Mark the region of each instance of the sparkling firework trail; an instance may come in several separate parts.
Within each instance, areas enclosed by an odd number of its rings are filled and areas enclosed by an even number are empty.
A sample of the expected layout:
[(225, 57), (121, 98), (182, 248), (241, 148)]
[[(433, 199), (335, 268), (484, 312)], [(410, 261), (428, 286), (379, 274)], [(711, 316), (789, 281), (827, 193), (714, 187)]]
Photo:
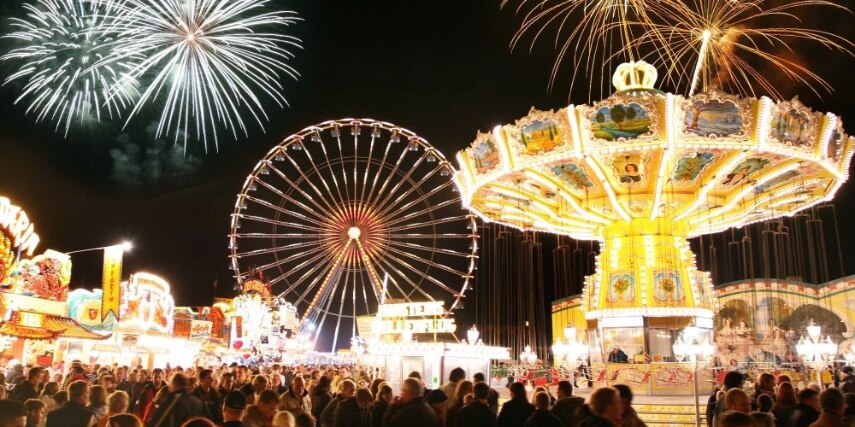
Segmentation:
[(191, 131), (206, 146), (209, 135), (217, 145), (217, 132), (220, 127), (230, 131), (236, 139), (238, 128), (247, 134), (245, 116), (249, 115), (263, 128), (263, 120), (268, 120), (261, 98), (269, 98), (282, 108), (287, 105), (280, 80), (284, 75), (296, 79), (299, 74), (286, 62), (294, 57), (289, 48), (300, 48), (300, 40), (284, 33), (284, 29), (299, 20), (293, 12), (267, 10), (268, 0), (125, 0), (113, 31), (119, 34), (111, 56), (104, 63), (121, 62), (140, 54), (146, 58), (129, 71), (128, 78), (141, 81), (141, 93), (129, 115), (128, 120), (138, 114), (143, 107), (163, 96), (164, 100), (156, 135), (175, 134), (176, 141), (183, 131), (185, 148)]
[[(852, 55), (853, 42), (832, 33), (802, 26), (799, 14), (809, 13), (814, 7), (832, 7), (845, 14), (851, 13), (847, 8), (825, 0), (789, 0), (769, 7), (766, 0), (689, 0), (683, 1), (663, 1), (652, 4), (652, 13), (658, 17), (655, 23), (637, 21), (634, 25), (650, 29), (636, 41), (639, 50), (647, 51), (647, 60), (666, 64), (665, 81), (679, 91), (686, 90), (690, 95), (716, 86), (738, 94), (757, 96), (763, 94), (782, 99), (779, 87), (766, 76), (777, 74), (804, 85), (819, 96), (820, 90), (829, 92), (833, 89), (823, 78), (805, 66), (784, 56), (793, 52), (794, 42), (811, 42), (832, 50), (837, 50)], [(785, 22), (791, 26), (777, 26)]]
[(14, 81), (24, 81), (23, 90), (14, 103), (28, 102), (26, 113), (35, 113), (37, 122), (48, 120), (56, 123), (56, 130), (63, 128), (66, 135), (72, 124), (101, 119), (102, 112), (110, 117), (119, 116), (135, 93), (135, 81), (122, 77), (139, 57), (131, 55), (107, 65), (94, 65), (110, 51), (107, 45), (113, 42), (113, 34), (103, 31), (115, 9), (111, 0), (40, 0), (34, 4), (25, 4), (26, 18), (11, 18), (11, 25), (15, 31), (3, 37), (16, 40), (19, 46), (2, 56), (0, 60), (18, 65), (17, 71), (5, 78), (4, 85)]
[[(502, 7), (517, 2), (516, 13), (523, 16), (522, 23), (511, 41), (511, 47), (515, 48), (527, 37), (531, 38), (529, 46), (530, 50), (534, 48), (540, 38), (551, 29), (555, 30), (554, 45), (558, 52), (553, 66), (549, 86), (549, 90), (553, 88), (563, 64), (571, 60), (569, 66), (572, 70), (571, 91), (577, 77), (590, 79), (602, 71), (611, 69), (610, 64), (638, 58), (633, 41), (639, 34), (633, 34), (639, 22), (648, 22), (651, 18), (648, 13), (649, 3), (660, 0), (503, 0)], [(607, 88), (601, 86), (601, 92)]]

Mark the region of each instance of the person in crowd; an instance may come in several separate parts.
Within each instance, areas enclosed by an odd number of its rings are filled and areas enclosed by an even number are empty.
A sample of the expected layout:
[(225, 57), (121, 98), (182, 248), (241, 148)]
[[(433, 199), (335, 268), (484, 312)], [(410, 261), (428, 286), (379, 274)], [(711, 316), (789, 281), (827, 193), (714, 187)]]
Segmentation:
[(49, 412), (59, 407), (55, 399), (56, 394), (59, 392), (59, 383), (52, 381), (47, 383), (46, 383), (39, 398), (46, 406), (45, 413)]
[(626, 353), (619, 347), (615, 346), (611, 351), (608, 356), (608, 363), (628, 363), (628, 357)]
[(622, 411), (621, 418), (617, 425), (624, 427), (646, 427), (646, 425), (640, 418), (635, 410), (632, 406), (632, 401), (634, 397), (633, 393), (629, 386), (622, 384), (618, 384), (613, 386), (619, 393), (621, 399)]
[(127, 393), (123, 391), (115, 391), (107, 397), (107, 414), (98, 421), (98, 427), (104, 427), (109, 425), (109, 419), (115, 415), (127, 413), (129, 406), (129, 397)]
[(755, 384), (754, 393), (752, 397), (752, 409), (758, 409), (759, 404), (758, 400), (761, 395), (766, 395), (773, 399), (775, 396), (775, 385), (776, 380), (773, 374), (768, 372), (764, 372), (759, 375)]
[(137, 396), (137, 399), (134, 405), (135, 409), (135, 413), (140, 419), (144, 419), (145, 413), (158, 391), (167, 386), (163, 379), (164, 373), (162, 369), (157, 368), (152, 371), (152, 379), (144, 382)]
[(757, 412), (767, 413), (771, 414), (771, 410), (774, 405), (774, 400), (771, 395), (765, 394), (761, 394), (757, 396), (756, 403), (756, 408), (755, 408)]
[(350, 380), (344, 380), (339, 383), (338, 392), (328, 403), (322, 411), (318, 420), (321, 426), (322, 427), (332, 427), (337, 407), (341, 402), (354, 396), (356, 391), (356, 385)]
[(751, 399), (745, 391), (739, 388), (734, 388), (725, 393), (724, 400), (725, 411), (735, 411), (742, 412), (747, 414), (751, 412)]
[(105, 389), (107, 396), (115, 391), (116, 391), (116, 380), (114, 376), (105, 374), (100, 377), (99, 382), (100, 386)]
[(721, 415), (719, 422), (719, 427), (757, 427), (757, 426), (754, 420), (749, 414), (738, 411), (727, 411)]
[(455, 404), (450, 407), (444, 415), (445, 426), (447, 427), (455, 425), (455, 418), (458, 412), (464, 405), (463, 399), (467, 395), (473, 392), (473, 383), (466, 380), (460, 380), (458, 383), (454, 396)]
[(833, 388), (829, 388), (822, 391), (819, 396), (821, 411), (819, 418), (814, 422), (809, 427), (845, 427), (842, 420), (845, 410), (845, 400), (844, 395), (837, 389)]
[(778, 385), (775, 402), (772, 408), (771, 412), (775, 418), (776, 422), (776, 427), (790, 427), (790, 422), (794, 410), (797, 404), (797, 401), (795, 389), (791, 382), (785, 382)]
[(722, 390), (718, 393), (713, 394), (708, 405), (707, 416), (708, 423), (712, 426), (715, 419), (721, 415), (725, 410), (725, 401), (724, 397), (729, 390), (734, 389), (741, 389), (744, 382), (744, 376), (741, 372), (735, 371), (730, 371), (725, 374), (722, 386)]
[(133, 384), (129, 375), (127, 366), (124, 366), (116, 370), (116, 391), (123, 391), (130, 396), (131, 391)]
[(309, 412), (301, 412), (295, 416), (295, 427), (316, 427), (316, 421)]
[(23, 403), (16, 401), (6, 399), (2, 399), (0, 402), (0, 427), (26, 427), (27, 419), (27, 408)]
[(535, 407), (527, 399), (525, 386), (520, 382), (515, 382), (509, 386), (511, 399), (503, 404), (498, 416), (497, 423), (498, 427), (516, 427), (524, 425), (526, 421), (534, 411)]
[(292, 412), (296, 416), (301, 413), (304, 412), (311, 414), (311, 403), (308, 394), (305, 389), (305, 384), (302, 376), (293, 377), (289, 391), (281, 395), (280, 398), (279, 410), (286, 410)]
[(295, 427), (295, 420), (294, 415), (287, 411), (277, 411), (273, 418), (272, 423), (272, 427)]
[(70, 383), (67, 388), (68, 400), (64, 405), (57, 409), (48, 413), (46, 420), (46, 427), (92, 427), (97, 424), (94, 413), (87, 408), (89, 401), (89, 391), (88, 382), (81, 380), (77, 380)]
[(425, 393), (425, 400), (429, 407), (433, 409), (439, 420), (441, 426), (446, 426), (445, 415), (445, 402), (449, 399), (441, 389), (435, 389)]
[(473, 399), (471, 403), (462, 407), (458, 412), (455, 418), (455, 423), (452, 427), (495, 427), (497, 423), (496, 415), (488, 405), (491, 388), (485, 382), (476, 382), (473, 386), (473, 390), (472, 395)]
[(246, 396), (240, 391), (233, 390), (227, 393), (223, 399), (222, 418), (223, 420), (222, 427), (246, 427), (241, 421), (241, 417), (247, 406)]
[(845, 406), (844, 415), (842, 421), (847, 427), (851, 426), (855, 426), (855, 393), (844, 393)]
[(29, 399), (23, 403), (27, 409), (27, 414), (26, 427), (38, 427), (43, 425), (46, 405), (39, 399)]
[(213, 387), (214, 380), (213, 371), (210, 369), (202, 369), (198, 375), (198, 384), (193, 393), (202, 403), (204, 414), (216, 424), (222, 424), (222, 405), (220, 395), (217, 390)]
[(794, 409), (790, 421), (790, 427), (807, 427), (814, 423), (820, 416), (820, 406), (819, 393), (812, 388), (807, 388), (798, 392), (797, 399), (797, 404)]
[(246, 427), (264, 427), (269, 425), (272, 421), (272, 419), (276, 412), (279, 401), (278, 396), (271, 390), (264, 390), (259, 396), (255, 404), (248, 405), (241, 419), (241, 420)]
[(44, 370), (39, 367), (33, 367), (28, 371), (26, 379), (15, 386), (9, 395), (9, 399), (18, 401), (22, 403), (29, 399), (36, 399), (39, 397), (39, 393), (44, 377)]
[(387, 411), (384, 417), (384, 427), (440, 427), (440, 421), (433, 409), (430, 408), (422, 396), (424, 395), (424, 385), (422, 381), (414, 378), (407, 378), (403, 383), (401, 387), (401, 396), (390, 407)]
[(383, 419), (387, 410), (392, 403), (394, 399), (392, 388), (387, 383), (383, 382), (378, 387), (377, 391), (375, 394), (375, 399), (371, 407), (371, 413), (372, 427), (383, 427)]
[(359, 388), (355, 393), (355, 395), (342, 401), (337, 405), (333, 422), (332, 427), (371, 427), (371, 413), (369, 409), (372, 400), (372, 396), (369, 390), (365, 388)]
[(218, 427), (214, 423), (207, 418), (203, 417), (194, 417), (182, 423), (180, 427)]
[(221, 375), (219, 387), (217, 391), (220, 397), (222, 398), (228, 393), (234, 389), (235, 382), (234, 378), (234, 374), (230, 372), (226, 372)]
[(615, 427), (620, 420), (623, 409), (619, 393), (616, 389), (609, 387), (602, 387), (597, 389), (590, 395), (588, 407), (590, 414), (580, 423), (580, 427)]
[(270, 376), (271, 384), (270, 382), (270, 387), (278, 396), (288, 390), (283, 384), (283, 378), (282, 374), (276, 373), (272, 373)]
[(465, 372), (461, 367), (456, 367), (449, 372), (448, 382), (439, 387), (448, 398), (444, 405), (445, 413), (449, 409), (456, 403), (456, 399), (454, 397), (457, 386), (460, 381), (465, 380), (466, 376)]
[(575, 427), (579, 424), (579, 419), (577, 415), (579, 408), (585, 405), (584, 399), (573, 395), (573, 387), (570, 381), (563, 380), (558, 382), (556, 391), (557, 399), (552, 409), (552, 413), (560, 419), (563, 427)]
[(132, 414), (118, 414), (110, 417), (109, 422), (109, 427), (144, 427), (143, 423), (139, 418)]
[(776, 427), (775, 417), (768, 412), (753, 411), (749, 415), (753, 420), (755, 424), (755, 427)]
[[(498, 399), (499, 397), (498, 392), (488, 385), (489, 395), (487, 402), (488, 407), (492, 410), (494, 414), (498, 414)], [(482, 383), (486, 383), (484, 374), (479, 372), (473, 375), (473, 384)]]
[(146, 427), (178, 427), (187, 420), (191, 418), (204, 415), (202, 403), (198, 398), (191, 393), (187, 392), (188, 379), (186, 375), (180, 372), (175, 372), (172, 377), (168, 387), (168, 391), (164, 399), (148, 419), (145, 420)]
[(550, 396), (545, 392), (541, 391), (534, 394), (534, 402), (535, 410), (532, 414), (526, 421), (524, 425), (526, 427), (562, 427), (561, 420), (550, 412)]
[(88, 409), (94, 413), (97, 421), (99, 421), (105, 417), (108, 411), (107, 402), (107, 392), (105, 388), (99, 385), (94, 385), (89, 388), (90, 393)]

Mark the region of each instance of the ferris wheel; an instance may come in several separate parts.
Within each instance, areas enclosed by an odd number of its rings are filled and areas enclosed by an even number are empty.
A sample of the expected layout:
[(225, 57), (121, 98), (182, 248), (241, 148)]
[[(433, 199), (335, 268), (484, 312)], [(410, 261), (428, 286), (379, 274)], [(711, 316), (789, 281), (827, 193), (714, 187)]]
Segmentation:
[(333, 351), (357, 334), (357, 317), (374, 314), (382, 301), (444, 301), (447, 311), (460, 307), (475, 267), (477, 247), (477, 228), (473, 215), (463, 208), (452, 178), (454, 170), (444, 155), (415, 133), (392, 124), (368, 119), (344, 119), (319, 123), (286, 138), (256, 164), (237, 197), (232, 217), (229, 241), (231, 267), (239, 284), (256, 278), (268, 282), (273, 292), (299, 309), (303, 332), (314, 332), (316, 348), (329, 348)]

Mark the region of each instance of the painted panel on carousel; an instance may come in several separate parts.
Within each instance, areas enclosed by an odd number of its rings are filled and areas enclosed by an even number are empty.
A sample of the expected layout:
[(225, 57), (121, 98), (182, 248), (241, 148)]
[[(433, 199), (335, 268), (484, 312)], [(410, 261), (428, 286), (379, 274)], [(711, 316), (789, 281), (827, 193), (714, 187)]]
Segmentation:
[(770, 129), (770, 137), (782, 144), (800, 148), (805, 148), (809, 149), (815, 146), (816, 140), (817, 128), (822, 121), (822, 116), (814, 113), (796, 100), (788, 102), (781, 102), (776, 105), (773, 111)]
[(612, 273), (608, 283), (607, 302), (610, 302), (611, 307), (620, 307), (628, 305), (635, 301), (635, 278), (631, 273), (625, 272)]
[(134, 328), (145, 331), (150, 330), (166, 333), (171, 331), (173, 322), (174, 304), (168, 283), (163, 279), (157, 276), (145, 273), (135, 273), (130, 280), (122, 283), (121, 326)]
[(623, 139), (634, 139), (646, 134), (650, 133), (652, 121), (650, 116), (650, 112), (638, 103), (629, 102), (627, 103), (617, 103), (613, 105), (604, 106), (597, 109), (591, 118), (591, 129), (595, 138), (611, 141)]
[(711, 152), (686, 152), (678, 161), (672, 177), (673, 182), (686, 184), (695, 182), (707, 166), (711, 164), (717, 157)]
[(645, 179), (645, 161), (639, 154), (632, 154), (628, 155), (622, 155), (613, 157), (611, 161), (611, 165), (621, 184), (631, 184), (640, 182)]
[(594, 183), (588, 176), (584, 168), (574, 163), (563, 163), (565, 164), (556, 165), (551, 167), (552, 172), (566, 185), (572, 190), (574, 190), (578, 193), (584, 193), (592, 187), (594, 187)]
[(512, 136), (518, 143), (523, 154), (532, 155), (544, 152), (548, 152), (565, 144), (566, 135), (565, 130), (567, 127), (559, 120), (554, 112), (549, 112), (539, 111), (532, 109), (528, 116), (521, 119), (516, 122), (516, 128), (511, 128)]
[(752, 119), (751, 112), (751, 107), (748, 101), (723, 93), (711, 92), (713, 93), (696, 95), (690, 100), (684, 100), (682, 104), (683, 124), (683, 134), (712, 138), (743, 137), (748, 134)]
[(721, 185), (726, 186), (734, 186), (747, 184), (751, 175), (763, 169), (770, 164), (770, 160), (758, 157), (754, 157), (745, 160), (728, 173), (721, 182)]
[(7, 280), (6, 287), (12, 292), (30, 296), (58, 301), (66, 301), (68, 293), (68, 285), (70, 281), (72, 264), (69, 255), (51, 250), (47, 250), (44, 254), (28, 259), (20, 260), (12, 269)]
[(500, 161), (499, 153), (495, 142), (490, 134), (480, 134), (473, 145), (471, 150), (473, 162), (478, 173), (481, 174), (488, 172), (496, 168)]
[(672, 304), (684, 300), (685, 294), (678, 272), (667, 270), (669, 271), (660, 271), (653, 274), (653, 294), (655, 302), (662, 304)]

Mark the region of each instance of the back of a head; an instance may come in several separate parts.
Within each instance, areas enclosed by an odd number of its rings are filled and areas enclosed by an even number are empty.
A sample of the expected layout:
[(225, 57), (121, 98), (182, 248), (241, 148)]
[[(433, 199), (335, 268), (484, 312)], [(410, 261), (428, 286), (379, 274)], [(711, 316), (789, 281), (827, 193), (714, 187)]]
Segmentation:
[(375, 399), (379, 401), (384, 399), (384, 397), (388, 395), (392, 396), (393, 392), (391, 386), (387, 384), (389, 383), (383, 383), (378, 386), (377, 394), (376, 392)]
[(473, 383), (467, 380), (463, 380), (458, 382), (454, 392), (454, 396), (458, 399), (462, 399), (465, 395), (471, 393), (473, 387)]
[(534, 404), (536, 409), (543, 410), (548, 410), (550, 405), (550, 399), (549, 395), (545, 392), (537, 392), (534, 397)]
[(35, 379), (43, 374), (43, 369), (39, 367), (32, 367), (28, 372), (27, 379), (31, 381), (35, 380)]
[(572, 395), (573, 387), (571, 382), (569, 381), (563, 380), (558, 382), (557, 389), (558, 391), (567, 396), (568, 396)]
[(509, 387), (512, 396), (512, 400), (526, 400), (526, 390), (524, 385), (520, 382), (513, 382)]
[(601, 416), (606, 413), (609, 407), (614, 404), (620, 399), (618, 391), (614, 388), (610, 387), (602, 387), (595, 390), (590, 396), (590, 405), (592, 412), (596, 415)]
[(295, 427), (315, 427), (317, 421), (309, 414), (305, 413), (301, 413), (295, 416)]
[(736, 407), (747, 402), (749, 402), (748, 406), (750, 407), (750, 398), (746, 392), (741, 389), (737, 388), (729, 389), (725, 394), (724, 400), (725, 410), (731, 410), (736, 409)]
[(465, 379), (465, 372), (461, 367), (457, 367), (453, 369), (452, 370), (449, 375), (449, 381), (454, 382), (456, 382)]
[(366, 388), (360, 388), (356, 390), (355, 397), (358, 403), (363, 404), (367, 404), (371, 402), (373, 398), (370, 391)]
[(801, 404), (805, 404), (809, 400), (818, 396), (819, 393), (815, 390), (811, 388), (807, 388), (800, 391), (797, 396), (797, 401)]
[(726, 390), (737, 388), (741, 388), (744, 380), (744, 376), (742, 373), (735, 371), (731, 371), (726, 374), (723, 381), (723, 385)]
[(292, 413), (287, 411), (278, 411), (274, 416), (272, 420), (272, 427), (295, 427), (295, 419)]
[(631, 403), (633, 399), (633, 393), (629, 386), (622, 384), (617, 384), (612, 386), (617, 390), (619, 394), (622, 401), (626, 401), (627, 403)]
[(265, 390), (259, 394), (258, 398), (257, 403), (262, 404), (274, 404), (279, 402), (279, 397), (275, 391), (271, 390)]
[(742, 412), (734, 411), (728, 411), (723, 414), (720, 419), (720, 427), (755, 427), (755, 423), (753, 418), (748, 414)]
[(202, 417), (193, 417), (184, 422), (180, 427), (218, 427), (212, 421), (206, 418)]
[(201, 369), (203, 370), (199, 371), (198, 378), (201, 380), (207, 379), (212, 377), (214, 372), (210, 369)]
[(143, 423), (135, 415), (131, 414), (119, 414), (109, 417), (109, 425), (112, 427), (143, 427)]
[(479, 372), (480, 373), (475, 373), (473, 376), (473, 382), (485, 382), (485, 376), (484, 374)]
[(77, 380), (70, 383), (67, 388), (67, 392), (69, 401), (77, 401), (85, 394), (88, 389), (88, 385), (85, 381), (81, 380)]
[(0, 400), (0, 427), (12, 427), (17, 425), (16, 422), (18, 418), (27, 416), (27, 409), (25, 405), (19, 402), (10, 400)]
[(35, 398), (25, 400), (24, 404), (28, 411), (32, 412), (46, 407), (46, 404), (42, 400)]
[(846, 409), (851, 408), (855, 409), (855, 393), (847, 393), (844, 396), (845, 403), (846, 405)]
[(791, 382), (783, 382), (778, 387), (776, 398), (776, 403), (777, 403), (785, 407), (791, 408), (797, 404), (796, 395), (795, 389)]
[(756, 411), (749, 414), (749, 416), (753, 419), (755, 423), (755, 427), (776, 427), (776, 419), (772, 414), (765, 412)]
[(171, 378), (170, 383), (175, 389), (182, 390), (187, 387), (188, 383), (188, 377), (184, 374), (180, 372), (175, 372)]
[(409, 373), (408, 378), (416, 378), (421, 380), (422, 378), (421, 373), (417, 371), (413, 371)]
[(843, 394), (839, 390), (832, 388), (823, 390), (823, 391), (820, 395), (820, 403), (823, 412), (836, 413), (842, 413), (845, 402)]
[(343, 380), (339, 385), (339, 392), (342, 393), (346, 393), (350, 392), (355, 391), (356, 387), (356, 386), (353, 381), (349, 380)]
[(760, 394), (757, 398), (757, 407), (758, 411), (766, 413), (770, 412), (774, 404), (774, 399), (770, 395), (764, 394)]
[(482, 382), (477, 382), (473, 387), (473, 391), (474, 399), (479, 400), (485, 400), (489, 398), (489, 394), (490, 388), (486, 383)]
[(421, 380), (414, 378), (408, 378), (404, 380), (403, 387), (413, 392), (415, 396), (424, 396), (424, 392), (425, 388), (423, 383)]

